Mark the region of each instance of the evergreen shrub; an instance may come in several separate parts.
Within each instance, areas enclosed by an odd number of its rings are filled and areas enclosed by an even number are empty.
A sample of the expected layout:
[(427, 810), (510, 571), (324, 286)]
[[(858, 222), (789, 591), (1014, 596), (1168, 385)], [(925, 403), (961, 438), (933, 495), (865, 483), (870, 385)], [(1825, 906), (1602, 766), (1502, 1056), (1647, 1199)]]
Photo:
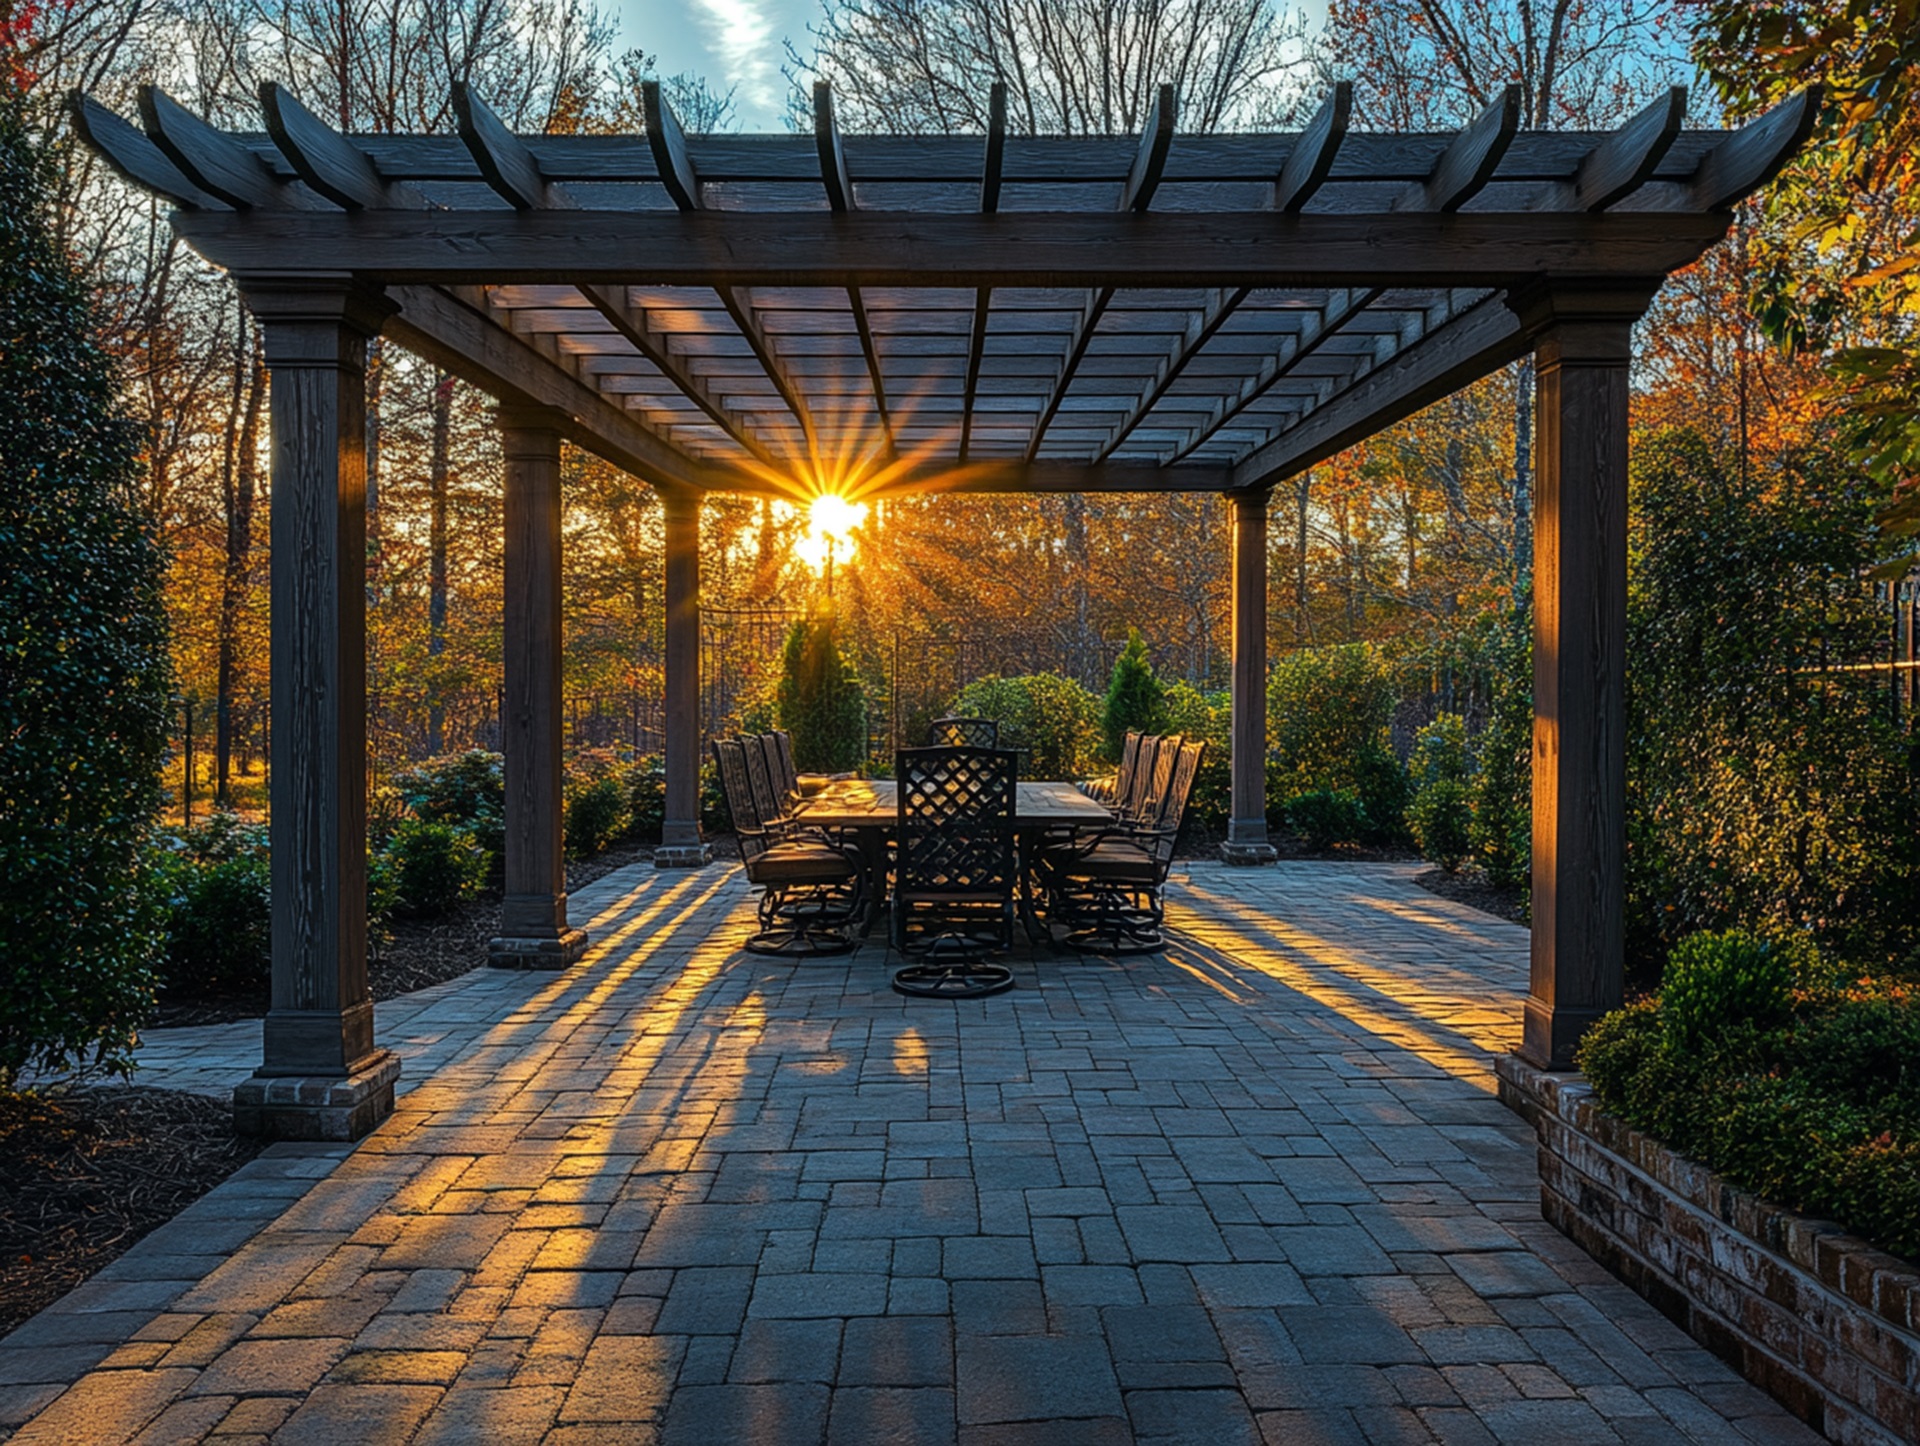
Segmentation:
[(1231, 810), (1231, 699), (1226, 691), (1202, 691), (1179, 679), (1165, 686), (1163, 727), (1168, 734), (1179, 734), (1188, 742), (1204, 740), (1207, 745), (1189, 802), (1189, 820), (1215, 833), (1224, 832)]
[(1103, 759), (1116, 764), (1122, 753), (1127, 731), (1156, 735), (1168, 731), (1166, 694), (1151, 665), (1140, 630), (1130, 627), (1127, 643), (1113, 666), (1102, 710), (1101, 722), (1104, 744)]
[(1386, 842), (1402, 836), (1407, 798), (1406, 774), (1391, 746), (1389, 730), (1398, 690), (1385, 660), (1370, 643), (1352, 643), (1323, 648), (1300, 649), (1281, 658), (1271, 671), (1268, 684), (1269, 736), (1276, 766), (1268, 775), (1279, 796), (1269, 795), (1269, 811), (1291, 817), (1291, 800), (1308, 793), (1353, 793), (1363, 807), (1358, 833), (1371, 841)]
[(1603, 1109), (1780, 1206), (1838, 1222), (1892, 1253), (1920, 1261), (1920, 996), (1909, 983), (1847, 975), (1799, 936), (1765, 939), (1740, 931), (1690, 936), (1671, 952), (1662, 991), (1603, 1017), (1584, 1038), (1577, 1057)]
[(1098, 761), (1100, 702), (1090, 691), (1075, 681), (1052, 672), (1013, 677), (992, 676), (971, 682), (962, 689), (954, 706), (961, 716), (991, 718), (999, 722), (1001, 745), (1031, 750), (1021, 769), (1026, 777), (1042, 779), (1068, 779), (1082, 777), (1093, 771)]
[(1469, 764), (1465, 721), (1459, 714), (1442, 714), (1416, 734), (1410, 756), (1408, 772), (1412, 797), (1407, 810), (1407, 825), (1423, 855), (1449, 873), (1456, 872), (1469, 851), (1472, 814), (1469, 783)]
[(1367, 833), (1368, 825), (1364, 803), (1354, 790), (1333, 790), (1319, 789), (1294, 795), (1286, 806), (1286, 820), (1295, 831), (1304, 836), (1311, 848), (1322, 852), (1337, 845), (1357, 842)]
[(388, 876), (383, 885), (391, 890), (394, 912), (419, 917), (442, 915), (476, 896), (487, 881), (490, 863), (486, 850), (467, 832), (451, 824), (433, 819), (409, 818), (397, 826), (382, 852)]
[(32, 140), (24, 96), (0, 78), (0, 556), (0, 838), (0, 1088), (24, 1071), (84, 1064), (129, 1073), (136, 1031), (151, 1003), (166, 904), (150, 845), (171, 708), (168, 627), (161, 599), (164, 557), (141, 507), (141, 428), (125, 413), (113, 362), (99, 342), (95, 304), (56, 235), (50, 162)]
[(803, 772), (855, 772), (865, 766), (867, 750), (865, 698), (860, 682), (838, 647), (834, 615), (828, 610), (794, 623), (785, 640), (777, 699), (779, 725), (791, 734), (796, 767)]

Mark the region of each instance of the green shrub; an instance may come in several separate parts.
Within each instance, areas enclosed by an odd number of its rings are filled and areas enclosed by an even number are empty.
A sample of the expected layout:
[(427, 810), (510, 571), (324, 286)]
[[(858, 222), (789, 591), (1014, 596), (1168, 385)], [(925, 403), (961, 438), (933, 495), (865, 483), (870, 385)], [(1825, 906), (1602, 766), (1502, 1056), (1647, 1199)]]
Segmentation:
[(1690, 936), (1673, 950), (1661, 995), (1637, 1001), (1598, 1020), (1579, 1046), (1578, 1059), (1602, 1108), (1760, 1195), (1790, 1209), (1835, 1219), (1885, 1249), (1910, 1257), (1920, 1256), (1920, 1001), (1908, 985), (1846, 980), (1801, 937), (1770, 941), (1731, 931)]
[(1176, 681), (1166, 686), (1164, 727), (1168, 733), (1178, 733), (1188, 741), (1206, 741), (1207, 747), (1190, 797), (1189, 819), (1215, 833), (1224, 831), (1231, 813), (1231, 701), (1227, 691), (1204, 692), (1183, 681)]
[(1673, 1048), (1699, 1049), (1724, 1039), (1733, 1029), (1769, 1030), (1784, 1022), (1791, 1009), (1796, 970), (1790, 949), (1735, 929), (1722, 934), (1700, 933), (1683, 940), (1669, 955), (1661, 991), (1663, 1023)]
[(163, 980), (168, 992), (195, 996), (260, 992), (269, 982), (271, 941), (270, 862), (264, 850), (243, 849), (201, 858), (185, 852), (170, 857), (164, 868), (167, 914)]
[(569, 855), (575, 858), (587, 858), (602, 852), (628, 829), (631, 820), (629, 786), (623, 776), (611, 773), (568, 788), (565, 802), (565, 843)]
[(780, 726), (791, 734), (796, 766), (801, 771), (833, 773), (860, 770), (867, 761), (866, 714), (863, 688), (838, 647), (834, 615), (829, 611), (796, 622), (788, 633), (782, 652), (782, 670), (777, 693), (777, 710)]
[(0, 80), (0, 556), (0, 834), (0, 1087), (28, 1069), (58, 1070), (79, 1062), (128, 1072), (136, 1030), (150, 1005), (164, 910), (149, 848), (171, 707), (163, 554), (143, 511), (140, 455), (145, 434), (121, 406), (115, 363), (99, 342), (99, 316), (57, 233), (50, 161), (35, 145), (19, 88)]
[(1463, 780), (1439, 779), (1419, 789), (1407, 811), (1408, 826), (1421, 853), (1447, 873), (1456, 873), (1470, 851), (1472, 814), (1468, 786)]
[(1128, 642), (1116, 660), (1109, 681), (1101, 717), (1105, 762), (1117, 763), (1123, 750), (1127, 731), (1158, 735), (1167, 730), (1167, 707), (1163, 687), (1153, 671), (1142, 636), (1137, 628), (1129, 628)]
[(997, 719), (1002, 746), (1030, 749), (1022, 768), (1026, 777), (1046, 779), (1079, 778), (1095, 770), (1099, 736), (1100, 703), (1091, 692), (1075, 681), (1050, 672), (1016, 677), (989, 677), (967, 684), (954, 704), (960, 715)]
[(1378, 651), (1370, 644), (1356, 643), (1316, 649), (1300, 649), (1279, 659), (1269, 678), (1269, 732), (1276, 768), (1271, 772), (1284, 799), (1311, 793), (1352, 792), (1365, 808), (1359, 835), (1383, 843), (1401, 836), (1407, 797), (1405, 772), (1391, 748), (1389, 727), (1398, 692), (1391, 673)]
[(1531, 871), (1531, 766), (1533, 742), (1531, 611), (1520, 608), (1506, 617), (1499, 642), (1490, 650), (1495, 674), (1493, 704), (1488, 724), (1478, 740), (1478, 768), (1471, 791), (1472, 816), (1471, 837), (1473, 855), (1491, 883), (1506, 890), (1525, 887)]
[(1350, 790), (1314, 790), (1294, 797), (1287, 805), (1286, 816), (1293, 829), (1304, 836), (1312, 849), (1323, 851), (1339, 844), (1357, 842), (1368, 828), (1365, 810), (1358, 794)]
[(392, 774), (391, 784), (409, 810), (417, 819), (446, 824), (469, 835), (488, 857), (490, 871), (497, 871), (504, 856), (505, 783), (503, 755), (479, 749), (429, 759)]
[(488, 879), (489, 856), (470, 834), (448, 823), (422, 818), (406, 819), (396, 828), (382, 853), (390, 878), (395, 913), (417, 916), (444, 914), (476, 895)]
[(665, 815), (665, 762), (662, 754), (646, 754), (635, 760), (626, 774), (627, 838), (646, 845), (660, 843)]

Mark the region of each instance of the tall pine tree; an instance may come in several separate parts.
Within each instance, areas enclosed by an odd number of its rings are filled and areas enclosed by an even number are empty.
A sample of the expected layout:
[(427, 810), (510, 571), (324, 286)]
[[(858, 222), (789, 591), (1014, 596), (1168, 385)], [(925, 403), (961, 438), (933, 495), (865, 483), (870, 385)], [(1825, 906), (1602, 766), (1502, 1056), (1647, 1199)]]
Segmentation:
[(1151, 665), (1143, 638), (1137, 628), (1130, 628), (1128, 642), (1116, 661), (1110, 677), (1102, 719), (1106, 757), (1115, 763), (1120, 759), (1128, 730), (1152, 734), (1162, 731), (1167, 717), (1164, 690)]

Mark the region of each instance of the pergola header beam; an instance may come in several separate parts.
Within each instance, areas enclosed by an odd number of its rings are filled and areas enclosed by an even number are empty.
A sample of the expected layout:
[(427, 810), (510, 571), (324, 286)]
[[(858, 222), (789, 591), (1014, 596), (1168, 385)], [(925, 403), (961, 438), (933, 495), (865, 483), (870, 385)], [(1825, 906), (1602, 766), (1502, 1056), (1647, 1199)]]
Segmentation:
[(905, 212), (604, 212), (248, 213), (189, 211), (175, 216), (177, 231), (213, 263), (234, 270), (308, 270), (316, 260), (385, 283), (569, 284), (584, 282), (702, 286), (1084, 287), (1345, 286), (1503, 286), (1522, 276), (1662, 275), (1690, 263), (1725, 232), (1723, 214), (1608, 214), (1602, 227), (1589, 216), (1553, 213), (1397, 213), (1393, 215), (1242, 213), (1000, 213), (993, 215)]

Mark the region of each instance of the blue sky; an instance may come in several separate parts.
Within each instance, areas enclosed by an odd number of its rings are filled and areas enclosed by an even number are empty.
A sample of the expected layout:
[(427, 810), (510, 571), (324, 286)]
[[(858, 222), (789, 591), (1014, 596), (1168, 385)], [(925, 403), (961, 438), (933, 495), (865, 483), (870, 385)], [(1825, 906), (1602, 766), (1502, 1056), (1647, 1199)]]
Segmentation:
[(748, 131), (784, 131), (785, 80), (781, 73), (785, 39), (791, 38), (804, 54), (809, 48), (805, 26), (820, 13), (820, 0), (613, 0), (621, 22), (620, 47), (636, 47), (656, 56), (659, 73), (668, 75), (689, 71), (705, 76), (717, 92), (735, 87), (741, 129)]

